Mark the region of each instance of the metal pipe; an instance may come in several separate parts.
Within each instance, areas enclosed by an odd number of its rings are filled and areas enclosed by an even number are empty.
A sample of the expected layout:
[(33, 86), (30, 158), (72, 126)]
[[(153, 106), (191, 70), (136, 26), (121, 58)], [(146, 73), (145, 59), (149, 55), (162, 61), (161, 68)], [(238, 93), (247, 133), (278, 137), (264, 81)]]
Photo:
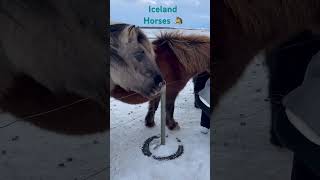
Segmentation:
[(166, 85), (164, 85), (162, 89), (161, 100), (161, 145), (165, 145), (165, 135), (166, 119)]

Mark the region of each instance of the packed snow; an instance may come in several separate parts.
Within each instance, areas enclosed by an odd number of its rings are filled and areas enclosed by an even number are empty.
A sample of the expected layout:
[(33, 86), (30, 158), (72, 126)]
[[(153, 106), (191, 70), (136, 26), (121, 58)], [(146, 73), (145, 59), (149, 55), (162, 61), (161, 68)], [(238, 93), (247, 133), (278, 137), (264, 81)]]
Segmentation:
[(158, 156), (172, 154), (177, 150), (178, 146), (175, 138), (179, 138), (184, 147), (184, 153), (176, 159), (168, 161), (158, 161), (150, 157), (145, 156), (142, 152), (141, 148), (145, 140), (152, 136), (160, 134), (160, 106), (155, 116), (156, 126), (153, 128), (148, 128), (144, 126), (144, 120), (148, 107), (147, 103), (139, 105), (130, 105), (123, 103), (111, 98), (111, 109), (110, 154), (111, 161), (110, 166), (111, 180), (163, 180), (177, 180), (181, 179), (186, 180), (210, 180), (210, 134), (204, 134), (200, 132), (200, 123), (201, 111), (194, 106), (193, 83), (190, 81), (179, 95), (176, 101), (174, 118), (179, 122), (181, 129), (172, 131), (166, 129), (167, 138), (165, 146), (160, 147), (154, 151), (152, 147), (155, 147), (150, 145), (151, 152), (156, 152)]
[(264, 64), (264, 57), (261, 53), (247, 68), (239, 82), (224, 96), (219, 105), (213, 112), (213, 116), (214, 138), (212, 139), (212, 152), (211, 157), (214, 162), (214, 166), (213, 173), (211, 177), (215, 180), (233, 180), (237, 179), (254, 180), (290, 180), (292, 164), (292, 153), (285, 149), (280, 149), (274, 146), (270, 142), (270, 132), (269, 134), (271, 120), (270, 103), (268, 96), (268, 75), (267, 70)]

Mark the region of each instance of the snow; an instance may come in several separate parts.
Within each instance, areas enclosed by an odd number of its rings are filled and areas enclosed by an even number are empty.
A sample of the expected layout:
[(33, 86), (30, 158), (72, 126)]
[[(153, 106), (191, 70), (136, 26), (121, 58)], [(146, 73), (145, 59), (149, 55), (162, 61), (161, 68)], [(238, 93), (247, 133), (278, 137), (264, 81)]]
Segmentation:
[[(160, 105), (155, 117), (156, 126), (152, 128), (148, 128), (144, 126), (144, 120), (148, 107), (147, 103), (139, 105), (129, 105), (116, 100), (110, 97), (111, 109), (110, 113), (111, 120), (110, 143), (110, 157), (111, 161), (110, 166), (111, 180), (164, 180), (176, 180), (180, 179), (189, 180), (210, 180), (210, 134), (204, 134), (200, 132), (201, 127), (200, 124), (201, 110), (194, 108), (193, 83), (190, 81), (177, 97), (174, 118), (179, 122), (181, 129), (172, 131), (166, 129), (167, 138), (166, 139), (166, 145), (160, 146), (155, 151), (150, 144), (150, 151), (158, 156), (171, 154), (177, 151), (178, 145), (176, 138), (179, 138), (184, 147), (184, 153), (176, 159), (168, 161), (158, 161), (150, 157), (144, 156), (141, 150), (142, 145), (146, 139), (152, 136), (160, 134)], [(158, 143), (155, 139), (152, 143)]]
[[(0, 129), (0, 151), (6, 151), (6, 154), (0, 154), (0, 164), (1, 180), (23, 180), (21, 179), (39, 180), (43, 179), (48, 180), (63, 180), (84, 179), (90, 176), (106, 166), (105, 161), (101, 160), (106, 158), (109, 152), (105, 150), (107, 145), (104, 139), (106, 138), (106, 133), (99, 133), (91, 135), (75, 136), (70, 136), (56, 133), (41, 129), (27, 122), (19, 121), (13, 125), (2, 129)], [(13, 115), (5, 113), (0, 113), (0, 126), (4, 125), (17, 119)], [(106, 171), (95, 176), (93, 179), (97, 180), (106, 178)], [(62, 167), (58, 166), (61, 162), (65, 165)], [(67, 161), (68, 158), (72, 158), (72, 162)], [(12, 140), (16, 137), (17, 140)]]
[(260, 54), (246, 70), (243, 76), (233, 88), (222, 100), (219, 106), (215, 110), (213, 114), (214, 116), (212, 122), (215, 132), (211, 143), (213, 148), (211, 157), (215, 164), (212, 177), (218, 180), (222, 179), (225, 180), (244, 179), (249, 180), (285, 180), (290, 179), (292, 164), (292, 153), (285, 149), (280, 149), (272, 145), (269, 140), (270, 138), (270, 103), (268, 100), (268, 78), (267, 70), (264, 66), (264, 57)]
[(150, 150), (153, 156), (154, 155), (164, 157), (164, 156), (168, 156), (174, 154), (177, 150), (179, 145), (174, 137), (173, 136), (169, 138), (169, 137), (166, 138), (166, 142), (165, 145), (160, 145), (160, 143), (159, 139), (154, 140), (154, 143), (150, 146)]

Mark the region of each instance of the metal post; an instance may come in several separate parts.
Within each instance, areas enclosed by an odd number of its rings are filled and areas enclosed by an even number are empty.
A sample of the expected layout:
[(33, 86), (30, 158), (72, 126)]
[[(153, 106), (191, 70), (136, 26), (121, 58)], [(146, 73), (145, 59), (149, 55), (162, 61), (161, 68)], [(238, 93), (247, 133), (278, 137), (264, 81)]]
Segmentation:
[(165, 135), (166, 119), (166, 85), (164, 85), (162, 89), (161, 100), (161, 145), (165, 145)]

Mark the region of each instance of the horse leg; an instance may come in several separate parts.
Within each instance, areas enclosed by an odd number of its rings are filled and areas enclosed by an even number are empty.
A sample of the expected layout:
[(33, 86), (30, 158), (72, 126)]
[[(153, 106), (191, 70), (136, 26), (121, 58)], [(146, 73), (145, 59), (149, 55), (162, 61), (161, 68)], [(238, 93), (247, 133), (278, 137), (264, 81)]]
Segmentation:
[(173, 92), (168, 91), (166, 98), (166, 124), (169, 130), (179, 129), (180, 128), (178, 124), (179, 123), (175, 121), (173, 115), (174, 117), (174, 111), (175, 101), (177, 96), (179, 92), (179, 91), (176, 90)]
[[(174, 92), (173, 92), (169, 90), (166, 95), (166, 123), (167, 127), (171, 130), (178, 128), (179, 128), (179, 126), (177, 122), (175, 121), (173, 117), (174, 111), (175, 100), (179, 92), (179, 90), (177, 93), (175, 89)], [(149, 105), (148, 112), (145, 119), (145, 125), (148, 127), (152, 127), (155, 125), (154, 118), (155, 113), (159, 105), (159, 104), (161, 97), (158, 97), (154, 99), (150, 101), (149, 100)]]
[(155, 125), (154, 118), (155, 113), (158, 107), (160, 101), (160, 97), (156, 97), (156, 98), (150, 101), (149, 102), (149, 106), (147, 114), (145, 118), (145, 126), (149, 127), (153, 127)]
[(166, 120), (166, 124), (167, 126), (170, 130), (179, 129), (179, 127), (178, 123), (174, 120), (173, 116), (174, 112), (174, 102), (170, 102), (172, 103), (167, 103), (166, 106), (167, 111)]

